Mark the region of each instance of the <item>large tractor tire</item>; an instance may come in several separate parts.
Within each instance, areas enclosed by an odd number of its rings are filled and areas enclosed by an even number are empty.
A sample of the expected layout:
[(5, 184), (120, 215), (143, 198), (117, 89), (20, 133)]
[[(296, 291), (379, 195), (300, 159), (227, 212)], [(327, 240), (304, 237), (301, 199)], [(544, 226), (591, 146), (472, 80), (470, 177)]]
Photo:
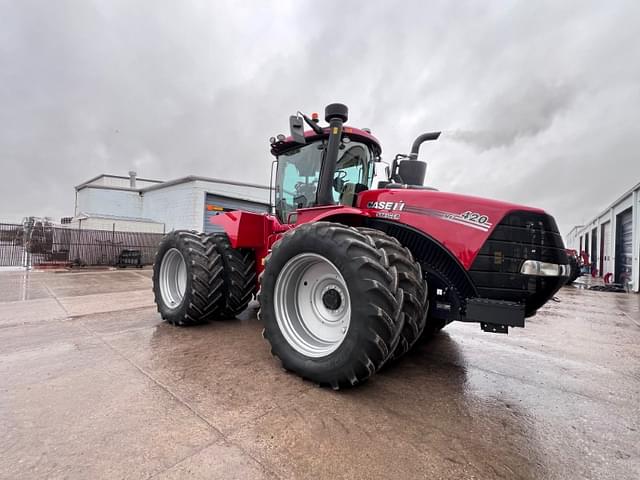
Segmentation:
[(223, 319), (232, 318), (244, 311), (256, 292), (256, 275), (255, 256), (253, 250), (243, 249), (233, 249), (226, 234), (222, 233), (207, 235), (207, 241), (214, 245), (221, 257), (224, 269), (222, 273), (223, 283), (223, 292), (221, 309), (215, 319)]
[(200, 235), (194, 232), (180, 230), (171, 232), (164, 237), (159, 246), (155, 259), (153, 271), (153, 290), (156, 304), (161, 317), (170, 323), (180, 326), (200, 324), (216, 316), (220, 309), (220, 301), (223, 297), (223, 261), (221, 256), (216, 250), (214, 245), (210, 244)]
[(428, 298), (427, 284), (423, 277), (421, 267), (414, 259), (410, 251), (401, 245), (398, 240), (378, 230), (370, 228), (357, 228), (361, 232), (368, 236), (374, 241), (376, 248), (384, 250), (391, 266), (396, 268), (398, 272), (399, 286), (403, 291), (403, 297), (402, 312), (404, 316), (404, 324), (400, 336), (400, 340), (392, 355), (392, 359), (397, 359), (406, 354), (422, 335), (426, 324), (429, 303)]
[(270, 342), (273, 354), (280, 359), (284, 368), (321, 385), (328, 385), (335, 389), (356, 385), (366, 380), (378, 370), (390, 356), (398, 344), (403, 325), (403, 291), (398, 286), (398, 271), (390, 263), (385, 251), (377, 249), (372, 239), (354, 228), (330, 222), (317, 222), (296, 227), (285, 234), (273, 246), (261, 278), (259, 318), (264, 322), (264, 337)]

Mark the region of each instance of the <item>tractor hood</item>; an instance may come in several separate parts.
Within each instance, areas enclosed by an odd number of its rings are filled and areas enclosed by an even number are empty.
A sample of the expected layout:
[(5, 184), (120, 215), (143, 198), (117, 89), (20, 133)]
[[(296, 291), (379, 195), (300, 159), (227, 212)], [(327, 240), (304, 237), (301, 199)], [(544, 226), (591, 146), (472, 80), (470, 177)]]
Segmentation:
[(531, 218), (537, 218), (545, 224), (545, 228), (557, 231), (554, 219), (540, 209), (483, 198), (436, 191), (413, 189), (382, 189), (362, 192), (358, 197), (357, 207), (370, 217), (403, 224), (428, 235), (454, 253), (466, 269), (470, 268), (480, 250), (500, 222), (510, 213), (519, 212), (525, 214), (521, 222), (521, 228), (533, 227), (537, 228)]
[[(479, 230), (488, 231), (507, 213), (515, 210), (535, 212), (545, 214), (544, 210), (537, 208), (485, 198), (426, 189), (399, 188), (364, 191), (359, 197), (358, 207), (363, 209), (388, 210), (413, 213), (431, 216), (463, 225)], [(390, 201), (394, 205), (389, 205)]]

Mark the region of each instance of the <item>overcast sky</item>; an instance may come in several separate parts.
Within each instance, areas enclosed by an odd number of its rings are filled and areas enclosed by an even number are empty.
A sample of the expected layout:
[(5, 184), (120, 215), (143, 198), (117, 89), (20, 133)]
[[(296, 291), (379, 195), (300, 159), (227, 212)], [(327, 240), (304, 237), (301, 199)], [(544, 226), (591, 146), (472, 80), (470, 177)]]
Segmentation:
[(546, 2), (312, 1), (262, 2), (182, 1), (55, 1), (0, 0), (0, 220), (18, 220), (24, 215), (73, 215), (75, 185), (100, 173), (125, 174), (132, 168), (146, 178), (171, 179), (191, 174), (269, 184), (268, 137), (288, 131), (288, 116), (297, 110), (322, 112), (325, 105), (338, 100), (350, 106), (350, 125), (370, 128), (383, 144), (383, 154), (389, 162), (397, 152), (407, 152), (414, 137), (423, 131), (444, 130), (440, 142), (424, 145), (420, 158), (429, 160), (427, 183), (440, 189), (507, 200), (545, 208), (557, 218), (564, 235), (575, 224), (587, 220), (640, 180), (640, 1)]

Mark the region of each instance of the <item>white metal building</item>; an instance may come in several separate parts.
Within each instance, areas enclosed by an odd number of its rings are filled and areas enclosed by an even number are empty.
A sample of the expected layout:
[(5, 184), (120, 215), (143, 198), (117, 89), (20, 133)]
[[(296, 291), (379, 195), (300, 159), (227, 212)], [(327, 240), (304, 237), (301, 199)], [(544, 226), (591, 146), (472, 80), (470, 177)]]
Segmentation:
[(242, 209), (261, 213), (269, 211), (270, 190), (267, 186), (196, 176), (190, 176), (166, 182), (156, 180), (137, 178), (135, 171), (130, 173), (129, 177), (102, 174), (75, 187), (76, 193), (75, 214), (71, 223), (72, 227), (123, 231), (166, 232), (176, 229), (190, 229), (200, 231), (213, 231), (217, 228), (209, 222), (209, 218), (225, 211)]
[(565, 238), (566, 247), (588, 253), (590, 261), (597, 271), (597, 275), (603, 277), (610, 273), (616, 283), (629, 284), (634, 292), (640, 291), (640, 236), (639, 232), (640, 218), (640, 182), (623, 194), (607, 208), (584, 225), (574, 227)]

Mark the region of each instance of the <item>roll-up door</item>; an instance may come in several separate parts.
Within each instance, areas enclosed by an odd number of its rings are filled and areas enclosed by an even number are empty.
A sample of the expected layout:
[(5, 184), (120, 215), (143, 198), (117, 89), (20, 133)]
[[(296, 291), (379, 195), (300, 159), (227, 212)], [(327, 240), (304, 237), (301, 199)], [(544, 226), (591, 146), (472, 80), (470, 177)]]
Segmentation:
[(204, 231), (207, 233), (222, 231), (220, 227), (211, 223), (210, 219), (224, 212), (237, 210), (241, 210), (259, 213), (268, 213), (270, 209), (267, 204), (213, 194), (207, 193), (205, 198), (204, 215)]
[(630, 208), (617, 216), (616, 227), (616, 240), (615, 273), (616, 283), (625, 283), (631, 281), (632, 263), (632, 252), (633, 248), (632, 241), (632, 209)]

